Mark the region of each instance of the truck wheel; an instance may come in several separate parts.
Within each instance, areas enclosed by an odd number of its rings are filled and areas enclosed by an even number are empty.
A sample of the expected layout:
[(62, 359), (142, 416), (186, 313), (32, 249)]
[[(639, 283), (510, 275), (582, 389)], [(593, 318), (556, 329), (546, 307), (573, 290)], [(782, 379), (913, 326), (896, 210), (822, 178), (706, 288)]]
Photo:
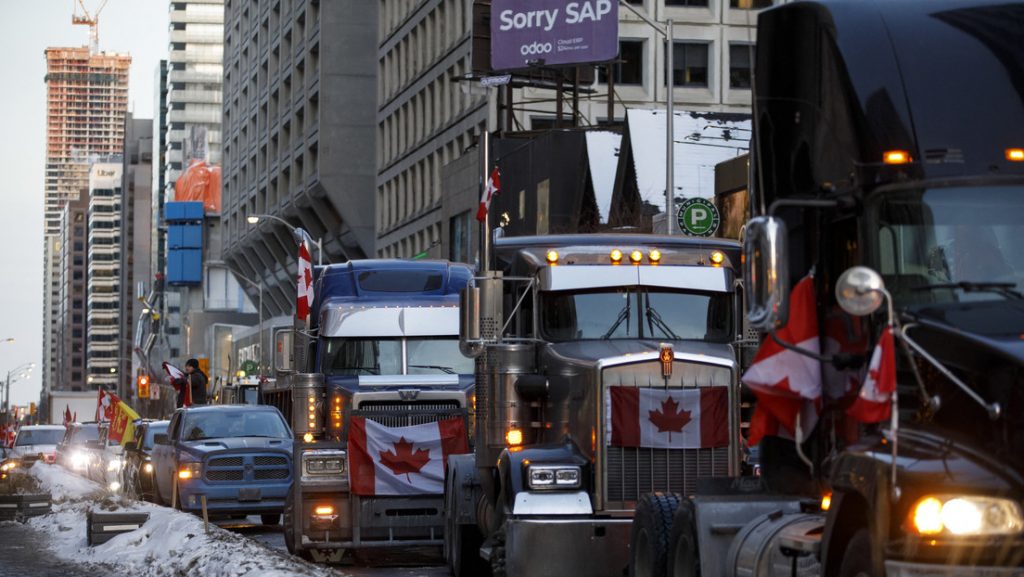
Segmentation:
[(294, 528), (297, 523), (293, 498), (290, 490), (285, 501), (283, 516), (283, 535), (287, 551), (291, 554), (305, 560), (312, 561), (312, 556), (309, 551), (302, 549), (296, 549), (294, 544), (295, 536), (295, 532)]
[(864, 527), (856, 533), (850, 541), (843, 556), (839, 574), (840, 577), (877, 577), (872, 557), (871, 540), (869, 530)]
[(260, 518), (263, 525), (268, 526), (276, 526), (280, 524), (281, 520), (281, 514), (261, 514)]
[(679, 505), (679, 497), (672, 494), (655, 493), (643, 496), (636, 506), (631, 533), (630, 561), (629, 572), (630, 577), (666, 577), (670, 534), (674, 514)]
[(672, 521), (669, 543), (668, 560), (667, 568), (669, 577), (700, 577), (700, 564), (693, 503), (688, 499), (682, 499)]
[(483, 540), (477, 527), (468, 525), (457, 525), (449, 528), (451, 535), (448, 564), (451, 574), (455, 577), (466, 577), (482, 576), (490, 574), (490, 569), (480, 556), (480, 550)]

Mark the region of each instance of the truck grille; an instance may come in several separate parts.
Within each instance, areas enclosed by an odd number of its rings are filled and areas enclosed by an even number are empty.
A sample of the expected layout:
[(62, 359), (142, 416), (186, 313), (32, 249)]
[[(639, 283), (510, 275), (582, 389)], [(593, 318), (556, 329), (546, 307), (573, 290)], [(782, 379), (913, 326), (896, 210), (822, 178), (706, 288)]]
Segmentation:
[(284, 480), (289, 478), (291, 474), (290, 460), (286, 456), (278, 455), (254, 454), (244, 454), (242, 455), (211, 458), (207, 463), (204, 474), (207, 481), (214, 482), (247, 482), (271, 480)]
[[(655, 492), (672, 492), (686, 495), (695, 493), (698, 478), (730, 475), (730, 447), (687, 449), (676, 449), (611, 446), (609, 433), (604, 447), (605, 497), (607, 502), (621, 504), (636, 501), (643, 495)], [(668, 384), (669, 389), (696, 388), (715, 386), (732, 386), (732, 372), (729, 368), (700, 363), (682, 362), (674, 362), (672, 379)], [(602, 378), (604, 387), (615, 386), (649, 388), (654, 384), (658, 387), (664, 386), (659, 363), (638, 363), (608, 368), (603, 371)], [(603, 424), (607, 433), (610, 422)]]
[(367, 401), (360, 404), (359, 410), (356, 414), (388, 427), (400, 427), (424, 424), (433, 422), (459, 415), (461, 410), (457, 400), (448, 401), (411, 402), (391, 401)]

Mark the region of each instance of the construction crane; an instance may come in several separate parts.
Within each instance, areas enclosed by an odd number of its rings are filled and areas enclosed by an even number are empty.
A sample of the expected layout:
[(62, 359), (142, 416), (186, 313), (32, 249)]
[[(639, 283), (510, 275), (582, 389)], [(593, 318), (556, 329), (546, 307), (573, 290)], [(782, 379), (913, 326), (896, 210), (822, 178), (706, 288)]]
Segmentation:
[[(72, 25), (88, 25), (90, 32), (90, 54), (94, 55), (98, 53), (99, 49), (98, 22), (99, 16), (106, 4), (108, 0), (103, 0), (94, 13), (90, 14), (83, 1), (84, 0), (75, 0), (73, 6)], [(79, 8), (81, 8), (82, 15), (79, 14)]]

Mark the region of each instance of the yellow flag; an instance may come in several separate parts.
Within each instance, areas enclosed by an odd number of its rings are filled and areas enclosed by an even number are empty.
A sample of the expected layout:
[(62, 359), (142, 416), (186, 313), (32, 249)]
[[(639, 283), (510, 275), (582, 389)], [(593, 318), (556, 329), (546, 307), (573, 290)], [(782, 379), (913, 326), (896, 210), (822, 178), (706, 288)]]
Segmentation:
[(138, 419), (141, 417), (125, 403), (119, 400), (114, 409), (114, 415), (111, 422), (108, 438), (119, 442), (122, 446), (134, 439), (134, 420)]

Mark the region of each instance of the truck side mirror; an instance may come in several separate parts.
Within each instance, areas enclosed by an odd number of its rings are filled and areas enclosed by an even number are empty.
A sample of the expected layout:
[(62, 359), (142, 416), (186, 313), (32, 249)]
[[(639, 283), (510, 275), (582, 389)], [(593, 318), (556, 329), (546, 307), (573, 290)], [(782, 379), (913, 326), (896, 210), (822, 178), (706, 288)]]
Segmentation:
[(167, 434), (161, 434), (159, 433), (154, 435), (154, 444), (159, 445), (169, 445), (169, 439)]
[(786, 258), (787, 250), (787, 233), (785, 224), (781, 219), (770, 216), (760, 216), (750, 220), (745, 227), (743, 243), (743, 255), (744, 299), (746, 306), (746, 314), (752, 328), (765, 332), (770, 331), (785, 325), (788, 320), (789, 274)]
[(293, 346), (294, 342), (295, 334), (293, 329), (279, 329), (274, 334), (274, 342), (273, 359), (275, 371), (285, 373), (294, 371), (294, 350)]

